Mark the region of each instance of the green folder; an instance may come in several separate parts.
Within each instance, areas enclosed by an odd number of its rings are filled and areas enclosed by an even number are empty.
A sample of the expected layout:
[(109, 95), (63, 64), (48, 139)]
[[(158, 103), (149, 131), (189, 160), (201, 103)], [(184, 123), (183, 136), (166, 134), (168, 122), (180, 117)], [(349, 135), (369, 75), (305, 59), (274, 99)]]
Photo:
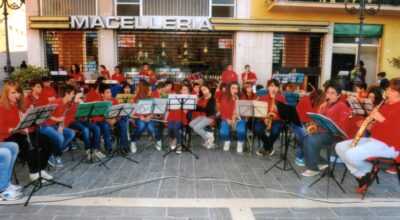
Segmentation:
[(79, 104), (77, 110), (75, 114), (75, 118), (88, 117), (101, 116), (105, 116), (109, 109), (112, 105), (112, 102), (106, 101), (108, 102), (92, 102)]

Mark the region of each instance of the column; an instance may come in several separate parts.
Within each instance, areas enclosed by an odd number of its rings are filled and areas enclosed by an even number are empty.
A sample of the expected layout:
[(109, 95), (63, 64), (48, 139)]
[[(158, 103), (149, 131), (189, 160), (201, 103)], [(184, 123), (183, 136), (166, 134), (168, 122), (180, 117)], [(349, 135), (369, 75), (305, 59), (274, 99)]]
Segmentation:
[(332, 57), (333, 51), (333, 42), (334, 36), (333, 29), (334, 31), (334, 26), (333, 22), (331, 22), (328, 33), (324, 35), (323, 41), (322, 56), (321, 75), (320, 80), (319, 87), (321, 87), (323, 83), (331, 78)]

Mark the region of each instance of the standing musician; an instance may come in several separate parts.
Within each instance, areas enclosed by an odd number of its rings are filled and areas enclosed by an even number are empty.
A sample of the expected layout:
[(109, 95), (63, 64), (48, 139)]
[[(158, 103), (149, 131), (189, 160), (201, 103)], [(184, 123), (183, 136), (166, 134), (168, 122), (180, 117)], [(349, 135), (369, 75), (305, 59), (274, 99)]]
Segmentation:
[[(125, 120), (119, 118), (107, 119), (103, 117), (93, 117), (92, 121), (97, 123), (100, 128), (104, 141), (106, 155), (111, 155), (112, 151), (111, 134), (111, 127), (117, 124), (119, 127), (120, 149), (120, 153), (124, 154), (128, 154), (129, 152), (127, 149), (127, 133), (128, 125)], [(105, 84), (101, 84), (99, 87), (99, 92), (101, 97), (102, 98), (96, 101), (101, 101), (112, 102), (112, 105), (119, 105), (118, 101), (112, 97), (111, 87)]]
[[(242, 154), (243, 150), (243, 143), (246, 137), (247, 129), (247, 128), (252, 129), (253, 129), (253, 120), (254, 119), (246, 117), (248, 118), (242, 118), (237, 124), (237, 131), (238, 139), (237, 152)], [(253, 85), (249, 83), (245, 83), (243, 86), (243, 91), (241, 94), (240, 99), (243, 100), (257, 100), (258, 98), (257, 94), (253, 93), (252, 86)]]
[[(235, 125), (238, 120), (235, 111), (236, 100), (238, 100), (239, 83), (235, 82), (231, 82), (228, 86), (225, 95), (222, 95), (220, 105), (221, 124), (220, 135), (221, 139), (224, 141), (224, 145), (223, 150), (225, 151), (229, 151), (230, 145), (230, 130), (235, 127)], [(244, 139), (245, 138), (243, 138), (242, 143)]]
[(194, 116), (189, 124), (192, 129), (200, 136), (202, 137), (205, 142), (202, 144), (209, 149), (213, 147), (214, 140), (214, 136), (212, 132), (205, 132), (205, 128), (214, 122), (214, 117), (216, 110), (216, 102), (211, 93), (209, 89), (205, 84), (199, 87), (203, 96), (199, 99), (198, 99), (196, 112), (198, 112), (198, 115), (195, 119)]
[[(303, 149), (305, 158), (305, 162), (307, 170), (301, 174), (307, 177), (311, 177), (319, 174), (319, 170), (325, 169), (328, 167), (327, 162), (320, 154), (321, 149), (324, 148), (330, 147), (343, 139), (342, 137), (335, 135), (323, 130), (319, 130), (316, 134), (306, 136), (303, 142)], [(326, 87), (325, 92), (327, 101), (323, 104), (319, 113), (329, 118), (347, 134), (348, 122), (350, 112), (347, 106), (344, 102), (340, 101), (342, 91), (341, 86), (333, 82)]]
[[(39, 133), (37, 142), (41, 148), (39, 152), (40, 156), (40, 161), (38, 161), (36, 141), (36, 137), (35, 132), (32, 128), (27, 130), (27, 132), (16, 133), (12, 130), (17, 126), (21, 119), (21, 118), (27, 109), (26, 101), (23, 97), (23, 88), (16, 82), (12, 81), (8, 81), (4, 86), (0, 100), (0, 141), (11, 142), (18, 143), (20, 151), (23, 157), (27, 162), (29, 169), (29, 176), (31, 181), (34, 181), (39, 178), (39, 172), (41, 172), (41, 176), (45, 179), (50, 180), (54, 178), (46, 172), (45, 169), (47, 165), (47, 161), (55, 145), (51, 139), (44, 135)], [(33, 144), (33, 149), (30, 148), (29, 142)]]
[(64, 126), (65, 118), (66, 114), (71, 110), (74, 99), (75, 94), (74, 89), (72, 86), (67, 85), (60, 88), (59, 98), (49, 103), (50, 104), (56, 104), (57, 107), (44, 125), (40, 127), (40, 132), (45, 135), (52, 139), (56, 144), (56, 148), (54, 153), (50, 157), (48, 162), (52, 166), (58, 167), (62, 167), (63, 163), (61, 158), (62, 154), (67, 148), (70, 141), (74, 138), (75, 134), (73, 130), (68, 128)]
[[(283, 124), (279, 117), (276, 102), (286, 103), (285, 97), (278, 93), (280, 85), (279, 81), (275, 79), (272, 79), (267, 83), (267, 87), (269, 92), (265, 95), (260, 98), (260, 101), (268, 102), (268, 117), (263, 120), (258, 120), (255, 126), (255, 134), (262, 140), (263, 144), (263, 149), (256, 152), (257, 155), (261, 156), (265, 155), (272, 156), (274, 153), (274, 146), (273, 148), (274, 143), (279, 136), (281, 131), (283, 128)], [(270, 134), (267, 138), (265, 131), (266, 126), (268, 128), (270, 125)]]
[[(168, 133), (172, 141), (171, 145), (171, 149), (173, 150), (177, 147), (176, 154), (180, 154), (182, 150), (181, 146), (183, 139), (182, 141), (181, 130), (182, 126), (184, 126), (188, 125), (188, 121), (187, 116), (188, 110), (175, 109), (173, 110), (169, 110), (167, 118), (168, 126)], [(190, 86), (186, 84), (182, 83), (180, 87), (180, 94), (189, 94), (190, 92)]]
[(115, 80), (118, 81), (119, 85), (120, 84), (123, 82), (127, 80), (126, 79), (124, 75), (121, 71), (120, 66), (115, 66), (114, 70), (114, 74), (111, 76), (111, 80)]
[(232, 82), (238, 82), (238, 77), (237, 73), (233, 71), (233, 69), (232, 64), (228, 64), (225, 71), (221, 74), (221, 78), (222, 82), (228, 84)]
[(148, 76), (149, 78), (149, 82), (151, 85), (152, 87), (157, 81), (157, 80), (155, 72), (153, 72), (150, 68), (149, 70), (149, 66), (148, 63), (143, 63), (142, 66), (142, 71), (137, 75)]
[(43, 84), (43, 88), (40, 99), (44, 99), (44, 102), (47, 104), (52, 101), (54, 101), (57, 97), (57, 93), (53, 87), (51, 85), (51, 81), (49, 77), (45, 76), (41, 78), (41, 80)]
[(303, 143), (304, 138), (308, 135), (306, 128), (313, 125), (312, 119), (306, 114), (310, 112), (313, 113), (320, 113), (321, 106), (325, 101), (325, 92), (320, 89), (314, 89), (308, 96), (304, 96), (299, 102), (296, 107), (302, 126), (299, 126), (292, 123), (291, 126), (292, 131), (296, 134), (296, 156), (295, 163), (299, 166), (305, 166), (304, 160)]
[(336, 145), (336, 151), (340, 158), (343, 159), (348, 169), (356, 178), (359, 184), (358, 193), (363, 193), (368, 187), (372, 183), (373, 179), (376, 175), (377, 169), (370, 175), (368, 175), (372, 168), (372, 164), (364, 160), (368, 158), (373, 157), (395, 158), (400, 163), (400, 140), (398, 136), (398, 132), (400, 129), (400, 118), (397, 116), (400, 111), (400, 78), (395, 78), (389, 81), (389, 86), (386, 93), (387, 102), (382, 107), (373, 109), (375, 110), (369, 115), (376, 123), (366, 125), (366, 129), (370, 131), (371, 135), (369, 138), (361, 137), (358, 143), (355, 147), (349, 147), (353, 140), (349, 140), (341, 142)]
[(75, 79), (75, 81), (81, 82), (85, 82), (85, 78), (83, 74), (82, 74), (78, 65), (76, 64), (72, 64), (71, 66), (71, 70), (69, 75)]
[(250, 65), (245, 65), (245, 72), (242, 73), (241, 76), (243, 84), (248, 83), (252, 85), (254, 85), (256, 83), (257, 79), (257, 77), (255, 73), (250, 71)]
[(31, 89), (31, 91), (26, 97), (27, 104), (29, 108), (37, 107), (38, 106), (42, 106), (47, 104), (47, 102), (45, 99), (41, 98), (41, 94), (43, 90), (43, 85), (40, 79), (33, 79), (29, 81), (29, 85)]
[[(149, 114), (136, 114), (135, 117), (134, 121), (136, 125), (136, 128), (134, 133), (131, 138), (131, 142), (130, 147), (132, 153), (136, 153), (137, 149), (136, 143), (144, 131), (145, 130), (146, 130), (151, 134), (155, 136), (156, 142), (156, 148), (159, 152), (162, 148), (161, 135), (159, 131), (155, 126), (155, 122), (153, 119), (152, 121), (153, 115)], [(142, 81), (138, 86), (137, 94), (135, 94), (133, 99), (133, 103), (137, 103), (141, 99), (148, 99), (152, 97), (150, 97), (151, 89), (149, 83), (146, 81)]]

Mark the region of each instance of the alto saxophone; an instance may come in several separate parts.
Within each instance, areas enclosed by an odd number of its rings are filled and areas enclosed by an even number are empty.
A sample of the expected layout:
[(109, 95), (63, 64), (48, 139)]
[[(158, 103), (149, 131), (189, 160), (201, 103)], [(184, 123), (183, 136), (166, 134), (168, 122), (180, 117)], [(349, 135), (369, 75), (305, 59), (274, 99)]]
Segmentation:
[[(313, 135), (317, 133), (318, 128), (315, 122), (314, 121), (310, 121), (312, 122), (308, 123), (306, 130), (307, 130), (308, 135)], [(322, 106), (328, 102), (328, 100), (326, 100), (324, 104), (321, 104), (318, 110), (318, 114), (322, 114), (321, 113)]]
[[(350, 143), (350, 147), (355, 147), (358, 143), (361, 137), (363, 137), (368, 127), (374, 120), (370, 114), (365, 120), (358, 131), (353, 140), (351, 144)], [(375, 107), (371, 113), (379, 110), (380, 107), (384, 104), (385, 100), (384, 100), (380, 102), (378, 106)]]
[[(236, 110), (236, 108), (233, 113), (232, 124), (232, 125), (233, 130), (236, 130), (236, 126), (238, 122), (238, 121), (242, 120), (241, 119), (239, 115), (237, 115)], [(238, 94), (237, 96), (236, 94), (234, 98), (236, 102), (236, 100), (239, 100)]]
[(268, 112), (267, 119), (266, 127), (269, 131), (271, 129), (273, 120), (275, 119), (276, 115), (276, 114), (277, 113), (273, 112), (272, 111), (272, 107), (275, 106), (275, 97), (270, 96), (272, 97), (271, 107), (271, 111), (269, 114)]

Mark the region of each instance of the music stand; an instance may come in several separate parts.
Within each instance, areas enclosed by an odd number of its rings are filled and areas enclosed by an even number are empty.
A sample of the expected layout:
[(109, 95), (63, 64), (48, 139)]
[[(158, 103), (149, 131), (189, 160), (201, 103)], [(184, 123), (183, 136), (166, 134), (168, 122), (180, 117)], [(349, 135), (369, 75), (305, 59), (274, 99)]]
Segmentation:
[(132, 94), (118, 94), (116, 97), (116, 98), (120, 104), (125, 103), (133, 103), (133, 101), (134, 95)]
[[(98, 117), (103, 116), (105, 115), (112, 104), (111, 102), (91, 102), (87, 103), (83, 103), (79, 104), (77, 110), (75, 114), (75, 118), (88, 118), (89, 122), (89, 131), (93, 132), (92, 131), (92, 118), (98, 116)], [(89, 151), (89, 159), (85, 156), (70, 170), (72, 171), (82, 163), (88, 163), (92, 164), (95, 162), (100, 162), (99, 166), (103, 165), (105, 167), (109, 170), (109, 168), (105, 163), (104, 161), (103, 161), (93, 153), (93, 147), (91, 144)]]
[(133, 82), (135, 85), (140, 84), (141, 81), (144, 80), (148, 82), (149, 82), (149, 76), (143, 75), (134, 75), (133, 78)]
[(250, 147), (251, 151), (252, 154), (254, 135), (254, 130), (255, 118), (266, 118), (268, 115), (268, 103), (266, 102), (251, 100), (237, 100), (236, 103), (236, 113), (237, 111), (240, 117), (251, 117), (251, 130), (253, 133), (249, 142)]
[[(310, 118), (321, 128), (332, 134), (336, 134), (342, 137), (348, 138), (346, 137), (348, 137), (346, 133), (339, 128), (331, 119), (322, 115), (314, 113), (307, 113)], [(331, 169), (330, 162), (328, 162), (328, 166), (327, 168), (320, 177), (311, 184), (310, 184), (308, 188), (310, 188), (315, 184), (321, 180), (323, 178), (328, 175), (327, 186), (327, 198), (329, 194), (330, 177), (331, 178), (332, 178), (342, 191), (345, 193), (344, 189), (341, 185), (336, 179), (333, 172), (334, 172), (335, 166), (337, 161), (337, 157), (336, 156)], [(328, 153), (328, 157), (329, 156), (331, 151), (329, 146), (329, 148), (327, 149)], [(329, 157), (328, 158), (329, 161)]]
[[(168, 105), (170, 110), (181, 110), (181, 119), (182, 123), (181, 130), (181, 135), (182, 141), (181, 146), (182, 150), (184, 150), (190, 153), (197, 159), (199, 159), (199, 157), (190, 150), (184, 143), (184, 138), (183, 129), (184, 125), (183, 124), (184, 118), (185, 116), (183, 111), (186, 110), (195, 110), (197, 107), (197, 96), (195, 95), (181, 94), (169, 94), (168, 99)], [(174, 150), (170, 150), (170, 151), (163, 155), (163, 157), (165, 157), (169, 154), (177, 151), (178, 147), (177, 146)]]
[[(23, 131), (31, 127), (35, 127), (35, 135), (36, 137), (35, 144), (37, 152), (37, 161), (39, 165), (40, 163), (39, 128), (40, 125), (46, 122), (53, 112), (57, 107), (57, 105), (45, 105), (47, 106), (36, 107), (28, 110), (27, 112), (15, 129), (13, 131), (14, 133), (18, 132)], [(39, 178), (23, 187), (26, 188), (31, 185), (34, 186), (26, 201), (24, 205), (27, 206), (30, 200), (34, 193), (38, 191), (45, 186), (56, 184), (62, 186), (72, 188), (72, 186), (52, 180), (45, 179), (45, 181), (51, 183), (44, 185), (43, 182), (44, 178), (42, 176), (39, 170)], [(28, 144), (30, 149), (33, 149), (33, 145), (28, 138)]]
[[(302, 125), (297, 112), (296, 107), (285, 104), (281, 102), (275, 102), (277, 103), (278, 113), (280, 117), (284, 122), (284, 145), (285, 149), (283, 155), (281, 152), (281, 159), (274, 164), (268, 169), (263, 173), (265, 174), (275, 167), (281, 170), (285, 171), (289, 170), (293, 170), (293, 171), (299, 179), (301, 179), (299, 175), (293, 167), (287, 157), (288, 153), (290, 138), (288, 134), (290, 123), (292, 123), (300, 127), (302, 126)], [(279, 167), (278, 164), (282, 162), (283, 160), (283, 167)]]
[[(112, 106), (108, 111), (106, 114), (105, 118), (108, 119), (112, 119), (120, 117), (130, 117), (134, 114), (135, 114), (136, 105), (127, 103), (123, 104), (121, 104)], [(137, 164), (139, 163), (137, 161), (130, 158), (125, 155), (121, 154), (120, 149), (121, 151), (120, 145), (117, 144), (116, 148), (115, 149), (110, 157), (106, 162), (107, 162), (117, 156), (119, 156)]]
[[(154, 118), (150, 119), (152, 120), (159, 123), (158, 126), (159, 126), (158, 129), (161, 135), (164, 127), (164, 121), (160, 115), (164, 115), (166, 113), (168, 104), (168, 99), (162, 98), (155, 98), (153, 99), (152, 114), (158, 115), (159, 117)], [(155, 144), (154, 140), (153, 142), (148, 143), (145, 147), (147, 148), (148, 147)], [(166, 151), (163, 147), (162, 149)], [(157, 129), (156, 125), (155, 128), (156, 129)]]

